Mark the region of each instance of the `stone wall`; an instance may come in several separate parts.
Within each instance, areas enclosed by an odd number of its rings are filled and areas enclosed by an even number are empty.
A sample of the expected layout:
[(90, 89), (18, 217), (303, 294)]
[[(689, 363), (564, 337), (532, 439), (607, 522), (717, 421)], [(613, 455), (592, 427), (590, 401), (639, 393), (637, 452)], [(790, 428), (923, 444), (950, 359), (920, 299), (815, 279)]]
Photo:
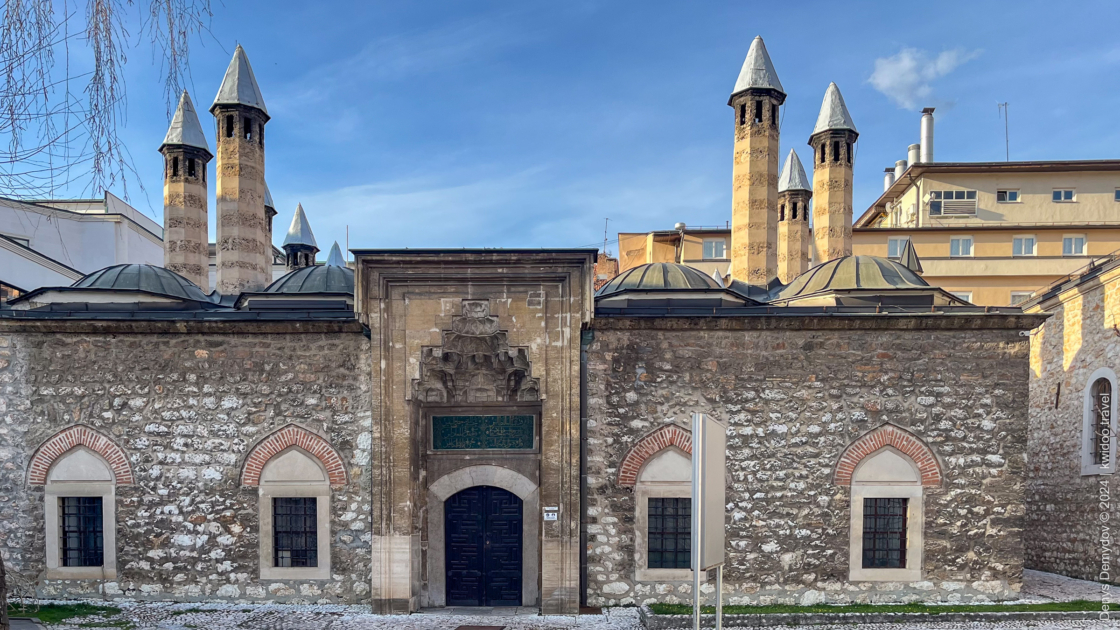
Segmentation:
[[(691, 583), (635, 581), (634, 491), (618, 483), (619, 465), (631, 447), (644, 436), (671, 422), (687, 428), (692, 413), (706, 413), (729, 425), (728, 458), (727, 563), (725, 567), (725, 603), (889, 601), (973, 601), (1015, 599), (1020, 588), (1023, 559), (1023, 477), (1028, 395), (1028, 340), (1017, 332), (1025, 322), (997, 316), (856, 319), (830, 318), (703, 320), (596, 320), (587, 356), (588, 418), (587, 440), (588, 604), (622, 605), (689, 600)], [(887, 422), (913, 432), (934, 450), (945, 476), (940, 487), (925, 488), (924, 567), (918, 583), (848, 582), (850, 488), (834, 484), (833, 471), (843, 449), (861, 435)]]
[[(1084, 579), (1097, 580), (1105, 563), (1115, 563), (1114, 543), (1110, 548), (1107, 559), (1101, 536), (1120, 521), (1120, 503), (1116, 499), (1120, 485), (1114, 475), (1082, 475), (1081, 445), (1085, 391), (1094, 372), (1104, 366), (1120, 373), (1120, 338), (1114, 330), (1120, 322), (1120, 276), (1115, 268), (1041, 304), (1042, 309), (1054, 315), (1033, 332), (1031, 342), (1030, 426), (1029, 432), (1026, 540), (1026, 561), (1027, 567)], [(1115, 568), (1106, 579), (1117, 583)], [(1102, 489), (1106, 496), (1105, 507), (1100, 504)]]
[[(358, 603), (368, 601), (370, 577), (370, 484), (368, 466), (371, 451), (369, 345), (357, 323), (223, 324), (186, 323), (56, 324), (57, 332), (28, 332), (26, 328), (52, 325), (0, 321), (0, 512), (0, 550), (11, 568), (38, 582), (38, 595), (53, 598), (78, 597), (134, 598), (151, 600)], [(136, 483), (117, 486), (117, 579), (112, 581), (45, 581), (44, 487), (27, 483), (28, 462), (36, 448), (57, 432), (79, 423), (110, 436), (126, 452)], [(259, 580), (258, 489), (240, 484), (247, 452), (273, 432), (293, 422), (326, 439), (342, 457), (348, 481), (331, 492), (331, 580)]]

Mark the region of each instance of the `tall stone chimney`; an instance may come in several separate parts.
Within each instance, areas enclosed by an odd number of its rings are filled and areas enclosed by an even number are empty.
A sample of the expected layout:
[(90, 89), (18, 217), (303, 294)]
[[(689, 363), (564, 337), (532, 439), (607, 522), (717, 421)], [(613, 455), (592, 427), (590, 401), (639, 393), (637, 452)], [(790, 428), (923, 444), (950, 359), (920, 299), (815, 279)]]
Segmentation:
[(783, 284), (788, 284), (795, 278), (809, 269), (811, 236), (808, 219), (808, 215), (812, 189), (802, 164), (795, 151), (791, 149), (779, 177), (778, 192), (779, 219), (778, 228), (778, 277)]
[(853, 182), (854, 145), (858, 134), (836, 83), (830, 83), (826, 91), (819, 116), (809, 141), (814, 150), (813, 203), (813, 232), (817, 264), (852, 254)]
[(189, 94), (185, 90), (181, 96), (167, 134), (159, 149), (164, 158), (164, 267), (186, 278), (208, 293), (208, 218), (206, 172), (208, 163), (212, 156)]
[(263, 290), (270, 283), (272, 251), (266, 209), (264, 129), (269, 117), (264, 101), (243, 48), (238, 45), (210, 111), (216, 118), (218, 131), (216, 192), (217, 210), (217, 289), (224, 294)]
[(730, 274), (733, 279), (762, 286), (777, 276), (777, 246), (778, 224), (777, 182), (779, 171), (779, 109), (786, 97), (761, 37), (756, 37), (751, 45), (729, 101), (735, 116), (735, 133), (733, 169), (731, 259)]

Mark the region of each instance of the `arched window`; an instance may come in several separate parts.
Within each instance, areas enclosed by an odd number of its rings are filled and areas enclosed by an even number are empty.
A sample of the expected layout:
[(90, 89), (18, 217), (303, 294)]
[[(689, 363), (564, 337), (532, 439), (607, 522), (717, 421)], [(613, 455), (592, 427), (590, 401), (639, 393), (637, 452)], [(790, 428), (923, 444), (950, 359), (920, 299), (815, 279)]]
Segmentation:
[(634, 492), (636, 504), (635, 525), (635, 581), (686, 581), (692, 579), (691, 564), (691, 490), (692, 468), (690, 455), (676, 446), (670, 446), (651, 456), (644, 464), (638, 474)]
[(922, 473), (911, 458), (892, 446), (886, 446), (868, 455), (856, 466), (851, 482), (850, 560), (849, 580), (854, 581), (889, 581), (912, 582), (921, 580), (924, 519)]
[(115, 477), (113, 469), (103, 457), (86, 446), (77, 446), (55, 460), (48, 471), (45, 486), (45, 508), (47, 577), (51, 579), (116, 579), (115, 531)]
[(328, 474), (320, 461), (298, 447), (292, 446), (269, 459), (260, 473), (259, 491), (261, 579), (328, 579), (330, 575), (330, 486)]
[(1084, 395), (1084, 403), (1082, 441), (1082, 475), (1114, 474), (1116, 466), (1116, 432), (1117, 428), (1115, 420), (1116, 404), (1114, 397), (1116, 386), (1116, 377), (1114, 372), (1107, 368), (1100, 368), (1090, 376)]

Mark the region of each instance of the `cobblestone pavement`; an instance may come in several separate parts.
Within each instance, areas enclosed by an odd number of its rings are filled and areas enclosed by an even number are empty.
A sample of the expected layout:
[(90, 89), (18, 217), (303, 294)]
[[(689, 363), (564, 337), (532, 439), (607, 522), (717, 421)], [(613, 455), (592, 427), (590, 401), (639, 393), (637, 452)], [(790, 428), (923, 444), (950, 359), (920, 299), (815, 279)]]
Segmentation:
[[(122, 614), (110, 620), (114, 622), (129, 621), (138, 630), (454, 630), (460, 626), (494, 626), (517, 630), (638, 630), (642, 629), (636, 608), (609, 608), (601, 615), (564, 616), (415, 614), (410, 616), (378, 616), (368, 614), (363, 606), (331, 606), (129, 603), (122, 603)], [(1058, 622), (879, 624), (866, 624), (859, 627), (868, 630), (1018, 630), (1026, 628), (1044, 630), (1100, 630), (1120, 628), (1120, 615), (1114, 615), (1112, 620)], [(1100, 586), (1094, 583), (1028, 570), (1024, 576), (1023, 596), (1026, 601), (1056, 601), (1100, 598)], [(93, 627), (94, 618), (74, 618), (67, 623), (48, 626), (48, 630), (76, 630)], [(852, 630), (852, 625), (813, 626), (813, 630)]]

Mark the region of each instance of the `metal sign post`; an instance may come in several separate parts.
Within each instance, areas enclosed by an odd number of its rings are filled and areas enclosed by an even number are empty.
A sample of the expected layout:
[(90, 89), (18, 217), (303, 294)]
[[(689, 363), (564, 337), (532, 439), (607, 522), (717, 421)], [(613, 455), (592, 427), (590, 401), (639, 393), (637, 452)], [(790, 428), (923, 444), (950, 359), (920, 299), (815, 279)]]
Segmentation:
[(700, 630), (701, 608), (701, 573), (713, 568), (717, 570), (716, 629), (722, 629), (722, 567), (725, 556), (724, 550), (726, 479), (726, 427), (704, 414), (692, 414), (692, 458), (693, 468), (692, 491), (692, 555), (694, 610), (694, 630)]

